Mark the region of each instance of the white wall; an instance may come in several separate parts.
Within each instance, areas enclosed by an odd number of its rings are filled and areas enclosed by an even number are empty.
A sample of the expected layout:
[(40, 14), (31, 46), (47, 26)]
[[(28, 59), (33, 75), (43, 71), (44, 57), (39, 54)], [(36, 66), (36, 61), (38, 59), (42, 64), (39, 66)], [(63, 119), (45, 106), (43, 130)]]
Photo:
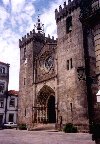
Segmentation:
[[(13, 122), (17, 123), (17, 117), (18, 103), (18, 97), (16, 96), (8, 96), (7, 103), (7, 109), (6, 122), (9, 122), (9, 114), (14, 114), (14, 121)], [(15, 107), (11, 107), (9, 106), (10, 102), (10, 99), (13, 98), (15, 99)]]

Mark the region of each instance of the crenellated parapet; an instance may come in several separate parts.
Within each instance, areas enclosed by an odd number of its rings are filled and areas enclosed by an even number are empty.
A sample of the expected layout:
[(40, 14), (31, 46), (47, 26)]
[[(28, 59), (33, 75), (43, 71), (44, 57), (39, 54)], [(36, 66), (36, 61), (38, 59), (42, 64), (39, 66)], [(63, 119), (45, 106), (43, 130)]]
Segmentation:
[(56, 41), (52, 35), (52, 37), (51, 39), (49, 33), (47, 38), (46, 36), (45, 38), (45, 34), (38, 33), (37, 34), (33, 28), (33, 31), (30, 31), (30, 33), (26, 33), (28, 34), (23, 37), (21, 38), (23, 39), (19, 39), (19, 47), (22, 48), (23, 47), (32, 41), (38, 41), (44, 43), (57, 43), (57, 39)]
[(57, 39), (55, 40), (53, 35), (52, 37), (52, 39), (48, 33), (48, 37), (45, 37), (45, 43), (57, 43)]
[(69, 14), (80, 6), (80, 4), (81, 0), (72, 0), (74, 1), (68, 0), (68, 6), (65, 1), (64, 3), (64, 7), (62, 8), (61, 4), (59, 7), (59, 12), (56, 8), (55, 11), (55, 16), (56, 22), (60, 21), (61, 19), (65, 17)]
[(37, 40), (40, 41), (44, 41), (44, 34), (38, 33), (37, 34), (33, 28), (32, 32), (31, 30), (30, 33), (26, 33), (28, 34), (23, 37), (21, 38), (23, 39), (19, 39), (19, 46), (20, 48), (24, 46), (25, 45), (26, 45), (32, 41), (34, 40), (37, 41)]

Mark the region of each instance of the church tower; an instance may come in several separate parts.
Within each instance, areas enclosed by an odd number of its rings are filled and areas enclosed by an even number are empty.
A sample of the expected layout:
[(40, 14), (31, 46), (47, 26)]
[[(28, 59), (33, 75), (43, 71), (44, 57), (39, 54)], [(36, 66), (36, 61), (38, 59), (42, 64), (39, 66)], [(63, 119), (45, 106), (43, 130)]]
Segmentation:
[(57, 99), (55, 95), (56, 83), (57, 79), (56, 72), (56, 51), (57, 41), (56, 39), (55, 41), (53, 36), (51, 39), (49, 34), (48, 37), (45, 37), (43, 26), (44, 26), (41, 22), (39, 17), (38, 16), (37, 22), (34, 26), (35, 29), (23, 37), (22, 36), (22, 40), (19, 40), (20, 54), (20, 71), (19, 92), (19, 96), (18, 105), (19, 109), (18, 113), (19, 123), (25, 123), (30, 127), (31, 127), (35, 124), (42, 123), (56, 123), (57, 116), (56, 107)]
[[(58, 106), (59, 110), (59, 114), (62, 118), (63, 123), (70, 123), (70, 122), (77, 126), (79, 131), (88, 130), (89, 130), (89, 124), (90, 126), (93, 121), (94, 117), (94, 103), (96, 95), (96, 86), (98, 86), (91, 81), (93, 81), (92, 77), (94, 77), (96, 73), (95, 69), (96, 69), (95, 51), (94, 46), (94, 41), (93, 32), (91, 28), (89, 28), (86, 32), (84, 37), (84, 28), (83, 24), (81, 20), (81, 16), (82, 8), (81, 10), (81, 4), (84, 3), (84, 5), (89, 4), (90, 6), (90, 3), (83, 0), (72, 0), (74, 1), (68, 0), (68, 6), (65, 1), (64, 4), (64, 8), (60, 4), (59, 8), (59, 12), (56, 8), (55, 12), (55, 16), (57, 27), (57, 33), (58, 37), (57, 46), (58, 68), (58, 96), (59, 102)], [(79, 75), (81, 71), (82, 75)], [(85, 7), (83, 6), (82, 6), (83, 9)]]

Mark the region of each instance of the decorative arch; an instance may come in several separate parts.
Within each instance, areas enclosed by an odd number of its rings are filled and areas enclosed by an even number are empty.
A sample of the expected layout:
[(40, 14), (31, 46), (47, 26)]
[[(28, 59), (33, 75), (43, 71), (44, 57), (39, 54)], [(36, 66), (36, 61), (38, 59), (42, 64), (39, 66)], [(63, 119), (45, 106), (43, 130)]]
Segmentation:
[(42, 104), (46, 104), (47, 101), (51, 95), (55, 96), (55, 94), (54, 90), (50, 87), (46, 85), (44, 85), (40, 90), (37, 96), (37, 102)]
[(37, 107), (36, 105), (37, 110), (35, 111), (37, 111), (36, 118), (37, 123), (54, 123), (56, 122), (56, 118), (55, 103), (55, 94), (54, 90), (50, 87), (46, 85), (44, 85), (40, 90), (37, 96), (37, 101), (36, 99), (37, 103)]

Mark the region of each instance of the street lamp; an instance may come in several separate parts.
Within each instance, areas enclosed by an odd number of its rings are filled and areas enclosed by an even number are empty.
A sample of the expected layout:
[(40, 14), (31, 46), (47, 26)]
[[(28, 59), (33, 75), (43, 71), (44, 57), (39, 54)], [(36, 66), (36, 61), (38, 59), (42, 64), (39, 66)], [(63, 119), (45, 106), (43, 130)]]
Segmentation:
[(81, 80), (86, 80), (85, 72), (85, 68), (83, 67), (78, 67), (77, 69), (78, 79)]
[(97, 98), (97, 102), (100, 102), (100, 89), (99, 92), (96, 94)]

